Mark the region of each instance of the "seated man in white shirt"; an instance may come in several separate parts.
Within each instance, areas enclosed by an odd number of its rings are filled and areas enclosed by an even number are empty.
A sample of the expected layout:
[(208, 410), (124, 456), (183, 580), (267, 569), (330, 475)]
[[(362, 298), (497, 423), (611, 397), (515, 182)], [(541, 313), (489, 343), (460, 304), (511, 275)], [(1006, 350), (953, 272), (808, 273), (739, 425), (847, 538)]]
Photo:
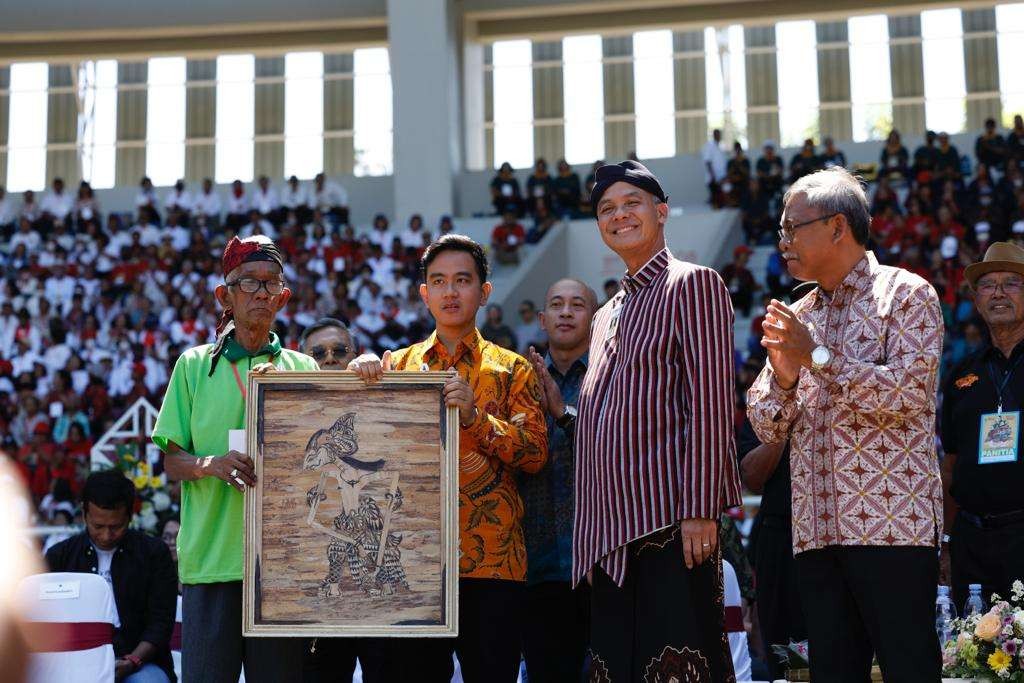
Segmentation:
[(390, 247), (392, 240), (392, 236), (389, 230), (389, 222), (387, 218), (384, 214), (380, 213), (375, 216), (372, 228), (373, 228), (367, 237), (372, 244), (379, 246), (383, 249)]
[(404, 249), (414, 249), (418, 250), (424, 247), (423, 233), (422, 229), (423, 225), (422, 217), (418, 214), (414, 214), (410, 219), (408, 228), (401, 234), (401, 242)]
[(238, 236), (240, 239), (250, 237), (256, 234), (261, 234), (276, 240), (277, 236), (277, 232), (272, 223), (261, 215), (260, 211), (254, 207), (249, 213), (249, 219), (247, 223), (239, 229)]
[(202, 183), (202, 190), (196, 197), (194, 201), (193, 214), (196, 217), (203, 217), (206, 226), (214, 229), (219, 228), (220, 224), (222, 205), (221, 199), (214, 187), (212, 179), (206, 177)]
[(28, 219), (33, 225), (39, 220), (42, 215), (41, 209), (38, 203), (35, 199), (35, 193), (31, 190), (26, 190), (22, 196), (22, 203), (20, 211), (20, 216)]
[(178, 212), (186, 221), (193, 208), (193, 200), (190, 194), (187, 190), (183, 180), (179, 179), (166, 197), (164, 205), (166, 210), (169, 214), (173, 211)]
[(22, 215), (19, 221), (18, 231), (13, 235), (8, 246), (10, 252), (13, 253), (19, 244), (24, 244), (27, 255), (36, 254), (40, 251), (42, 244), (42, 240), (40, 234), (34, 227), (30, 219)]
[(42, 219), (49, 226), (59, 223), (63, 224), (67, 222), (74, 208), (75, 200), (66, 192), (62, 178), (55, 177), (52, 184), (52, 191), (45, 195), (40, 206), (42, 213)]
[(249, 199), (240, 180), (234, 180), (232, 184), (227, 200), (227, 205), (225, 222), (225, 226), (236, 230), (246, 223), (250, 205)]
[(161, 242), (161, 233), (155, 218), (155, 210), (146, 205), (139, 208), (138, 219), (136, 225), (132, 227), (131, 232), (138, 235), (139, 242), (143, 247), (155, 246), (159, 246)]
[(313, 196), (313, 205), (323, 213), (331, 215), (337, 224), (346, 226), (349, 222), (349, 206), (347, 192), (344, 187), (334, 181), (328, 181), (323, 173), (318, 173), (314, 179)]
[(67, 274), (65, 264), (61, 263), (57, 263), (52, 267), (50, 277), (46, 279), (44, 290), (46, 298), (51, 304), (61, 306), (70, 301), (74, 291), (76, 283), (74, 278)]
[(136, 196), (135, 201), (136, 208), (148, 207), (153, 210), (155, 215), (158, 210), (158, 202), (153, 184), (149, 177), (143, 177), (140, 182), (140, 189)]
[(183, 215), (177, 211), (169, 211), (166, 224), (163, 230), (163, 236), (171, 238), (173, 248), (179, 252), (187, 251), (191, 244), (192, 234), (190, 230), (181, 224), (180, 216)]
[(265, 174), (258, 179), (257, 187), (254, 189), (250, 199), (250, 204), (251, 208), (258, 211), (261, 217), (269, 221), (274, 225), (280, 225), (282, 218), (280, 210), (281, 205), (277, 193), (270, 185), (269, 179)]
[(286, 188), (282, 191), (281, 205), (285, 212), (294, 214), (296, 222), (303, 225), (310, 221), (311, 215), (310, 197), (305, 187), (301, 186), (297, 176), (293, 175), (288, 179)]

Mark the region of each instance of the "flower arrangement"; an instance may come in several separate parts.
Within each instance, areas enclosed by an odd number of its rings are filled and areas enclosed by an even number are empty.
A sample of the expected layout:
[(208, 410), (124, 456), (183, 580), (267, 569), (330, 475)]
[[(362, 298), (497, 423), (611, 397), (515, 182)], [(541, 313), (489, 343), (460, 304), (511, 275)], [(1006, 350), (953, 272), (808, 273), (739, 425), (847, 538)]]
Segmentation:
[(1024, 683), (1024, 584), (1020, 580), (1013, 582), (1011, 599), (1007, 601), (994, 594), (992, 596), (992, 608), (986, 613), (954, 620), (952, 629), (953, 637), (947, 643), (943, 651), (943, 675), (951, 677), (976, 678), (1014, 683)]
[(127, 442), (118, 445), (115, 449), (113, 466), (134, 482), (137, 495), (135, 514), (133, 525), (150, 533), (156, 533), (162, 513), (171, 513), (171, 499), (166, 490), (166, 480), (163, 474), (155, 475), (151, 464), (146, 457), (147, 451), (146, 446), (133, 442)]

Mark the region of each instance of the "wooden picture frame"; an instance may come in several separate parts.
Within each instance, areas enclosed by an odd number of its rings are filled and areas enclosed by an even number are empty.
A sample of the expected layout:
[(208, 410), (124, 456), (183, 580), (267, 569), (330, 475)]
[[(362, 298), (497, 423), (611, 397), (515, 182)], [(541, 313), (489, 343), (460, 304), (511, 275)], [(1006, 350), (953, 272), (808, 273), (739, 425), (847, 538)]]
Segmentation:
[(246, 451), (254, 456), (257, 484), (245, 490), (245, 563), (243, 583), (243, 632), (244, 636), (291, 637), (452, 637), (458, 634), (458, 412), (444, 404), (442, 387), (450, 375), (445, 372), (386, 372), (380, 382), (368, 386), (350, 372), (278, 372), (248, 377)]

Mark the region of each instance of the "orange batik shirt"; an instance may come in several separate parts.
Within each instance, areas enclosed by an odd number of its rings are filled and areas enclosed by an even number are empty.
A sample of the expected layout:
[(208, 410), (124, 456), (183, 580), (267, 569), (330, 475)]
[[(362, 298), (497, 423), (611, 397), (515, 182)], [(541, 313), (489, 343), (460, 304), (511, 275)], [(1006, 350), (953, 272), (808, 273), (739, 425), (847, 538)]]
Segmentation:
[(532, 367), (523, 357), (488, 342), (475, 329), (460, 340), (453, 357), (434, 333), (425, 341), (395, 352), (391, 357), (394, 370), (419, 371), (425, 366), (434, 372), (454, 367), (473, 389), (478, 416), (472, 425), (460, 429), (459, 469), (460, 577), (525, 581), (527, 560), (521, 521), (524, 509), (516, 486), (515, 471), (535, 473), (543, 467), (547, 458), (547, 436), (545, 419), (540, 404), (540, 386)]

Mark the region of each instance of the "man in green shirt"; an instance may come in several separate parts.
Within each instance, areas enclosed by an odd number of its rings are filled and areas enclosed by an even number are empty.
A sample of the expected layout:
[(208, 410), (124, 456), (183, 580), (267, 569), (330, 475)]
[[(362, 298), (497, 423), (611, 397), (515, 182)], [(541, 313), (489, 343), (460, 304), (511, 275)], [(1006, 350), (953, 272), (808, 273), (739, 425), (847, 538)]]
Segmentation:
[(164, 453), (165, 471), (170, 479), (182, 481), (181, 529), (178, 536), (179, 578), (183, 585), (182, 672), (184, 681), (236, 683), (243, 663), (247, 681), (300, 681), (303, 639), (245, 639), (241, 636), (243, 555), (243, 489), (256, 483), (253, 460), (245, 454), (228, 449), (228, 430), (244, 429), (247, 376), (254, 366), (271, 362), (280, 371), (317, 371), (314, 359), (282, 347), (279, 338), (270, 331), (276, 315), (287, 303), (291, 293), (284, 283), (282, 254), (269, 239), (261, 235), (241, 240), (232, 237), (221, 260), (225, 281), (214, 292), (224, 310), (216, 342), (185, 350), (175, 365), (152, 437)]

